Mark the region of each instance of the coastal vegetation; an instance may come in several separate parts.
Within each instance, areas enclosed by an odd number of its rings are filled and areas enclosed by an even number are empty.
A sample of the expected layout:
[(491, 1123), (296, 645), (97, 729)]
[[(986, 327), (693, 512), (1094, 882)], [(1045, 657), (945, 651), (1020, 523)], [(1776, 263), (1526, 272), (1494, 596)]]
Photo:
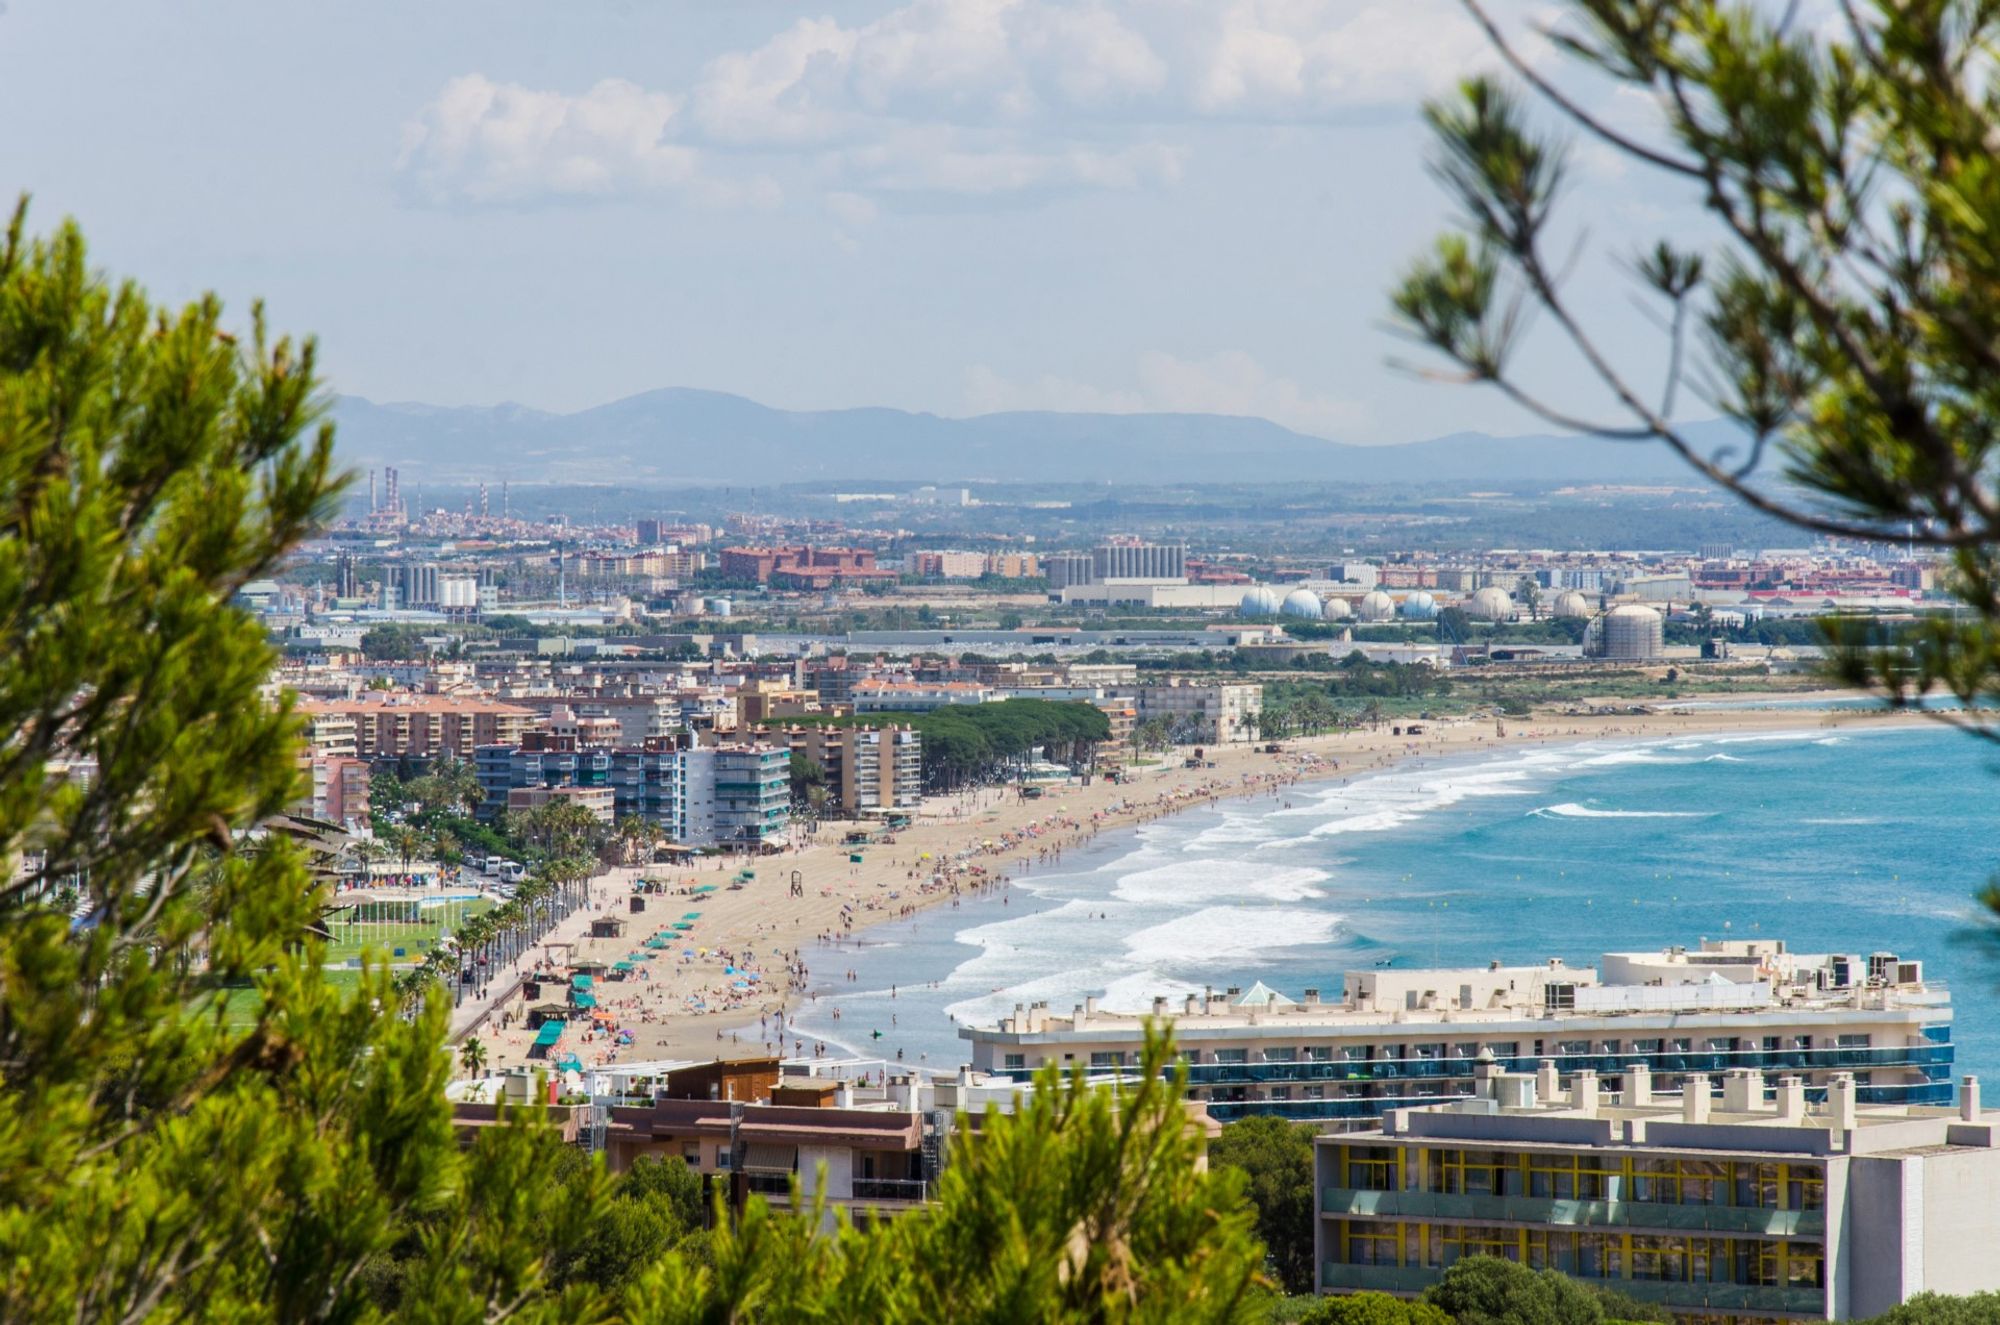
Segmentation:
[(913, 727), (923, 736), (923, 779), (928, 790), (945, 792), (1019, 773), (1037, 753), (1079, 769), (1090, 766), (1098, 746), (1110, 738), (1110, 718), (1094, 706), (1083, 702), (1019, 698), (981, 704), (949, 705), (926, 712), (904, 714), (802, 715), (785, 719), (799, 724), (838, 727), (882, 727), (892, 723)]
[[(2000, 692), (2000, 429), (2000, 290), (1991, 235), (2000, 220), (2000, 178), (1990, 169), (1997, 12), (1966, 0), (1839, 5), (1824, 22), (1801, 20), (1798, 5), (1721, 7), (1708, 0), (1659, 0), (1637, 7), (1604, 0), (1566, 0), (1550, 25), (1562, 33), (1549, 63), (1529, 59), (1481, 0), (1467, 0), (1510, 73), (1476, 77), (1427, 107), (1437, 172), (1465, 218), (1396, 284), (1391, 299), (1404, 332), (1444, 356), (1468, 382), (1487, 385), (1565, 429), (1663, 445), (1746, 506), (1815, 535), (1925, 549), (1947, 561), (1946, 589), (1962, 609), (1885, 640), (1868, 621), (1825, 621), (1836, 676), (1902, 706), (1941, 692), (1964, 706), (1943, 718), (1992, 736), (1988, 705)], [(1637, 377), (1630, 352), (1609, 353), (1562, 279), (1590, 249), (1569, 241), (1562, 206), (1577, 150), (1573, 134), (1705, 213), (1711, 241), (1696, 248), (1667, 237), (1614, 253), (1658, 316), (1657, 371)], [(1546, 394), (1519, 369), (1530, 324), (1546, 329), (1590, 393)], [(1690, 400), (1736, 425), (1727, 445), (1704, 446), (1677, 406)], [(1646, 111), (1614, 122), (1593, 108), (1615, 104)]]

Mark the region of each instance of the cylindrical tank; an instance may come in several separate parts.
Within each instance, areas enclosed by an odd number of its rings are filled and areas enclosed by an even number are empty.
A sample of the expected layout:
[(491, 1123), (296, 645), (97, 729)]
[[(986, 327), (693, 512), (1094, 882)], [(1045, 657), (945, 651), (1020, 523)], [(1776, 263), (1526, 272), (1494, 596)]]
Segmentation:
[(1487, 587), (1479, 590), (1473, 595), (1466, 610), (1475, 619), (1493, 622), (1503, 622), (1511, 619), (1514, 613), (1514, 604), (1510, 595), (1504, 590), (1497, 587)]
[(1400, 607), (1400, 613), (1405, 619), (1416, 620), (1432, 620), (1438, 615), (1438, 609), (1434, 596), (1427, 592), (1417, 591), (1406, 597)]
[(1356, 608), (1356, 617), (1365, 622), (1376, 622), (1388, 620), (1395, 615), (1395, 601), (1386, 593), (1380, 590), (1374, 590), (1363, 596)]
[(1663, 651), (1663, 622), (1659, 613), (1653, 609), (1635, 604), (1627, 604), (1613, 609), (1605, 615), (1602, 625), (1602, 656), (1608, 659), (1627, 660), (1647, 660), (1659, 657)]
[(1267, 586), (1258, 585), (1246, 591), (1239, 602), (1239, 615), (1246, 617), (1268, 616), (1278, 614), (1280, 601), (1275, 591)]
[(1590, 606), (1586, 597), (1581, 593), (1573, 589), (1561, 592), (1554, 599), (1551, 610), (1554, 616), (1561, 619), (1586, 619), (1590, 614)]
[(1309, 589), (1301, 588), (1292, 591), (1285, 597), (1280, 606), (1281, 614), (1290, 617), (1313, 620), (1320, 620), (1323, 614), (1320, 598)]

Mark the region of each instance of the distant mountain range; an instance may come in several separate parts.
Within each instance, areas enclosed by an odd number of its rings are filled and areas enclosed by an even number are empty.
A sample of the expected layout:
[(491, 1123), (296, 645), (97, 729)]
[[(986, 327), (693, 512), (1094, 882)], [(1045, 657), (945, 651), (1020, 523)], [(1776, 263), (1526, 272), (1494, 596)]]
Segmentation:
[[(395, 464), (412, 479), (441, 483), (506, 478), (519, 482), (613, 483), (630, 486), (988, 482), (1443, 483), (1629, 483), (1691, 476), (1663, 447), (1572, 436), (1492, 436), (1464, 433), (1398, 445), (1355, 446), (1297, 433), (1264, 419), (1221, 415), (1005, 412), (960, 419), (884, 408), (788, 412), (724, 393), (670, 387), (573, 413), (557, 415), (520, 406), (446, 407), (339, 397), (334, 410), (343, 462), (361, 468)], [(1697, 425), (1713, 445), (1726, 437), (1726, 424)]]

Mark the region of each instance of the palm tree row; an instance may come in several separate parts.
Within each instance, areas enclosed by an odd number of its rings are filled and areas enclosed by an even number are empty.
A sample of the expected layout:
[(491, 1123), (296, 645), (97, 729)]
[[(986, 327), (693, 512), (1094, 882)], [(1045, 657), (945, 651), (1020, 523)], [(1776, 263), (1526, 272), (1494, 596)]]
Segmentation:
[(548, 860), (502, 904), (463, 919), (449, 944), (436, 944), (421, 965), (406, 973), (402, 980), (411, 989), (441, 978), (451, 985), (455, 1002), (462, 1002), (469, 985), (482, 992), (498, 970), (512, 963), (585, 902), (594, 864), (588, 857), (567, 857)]

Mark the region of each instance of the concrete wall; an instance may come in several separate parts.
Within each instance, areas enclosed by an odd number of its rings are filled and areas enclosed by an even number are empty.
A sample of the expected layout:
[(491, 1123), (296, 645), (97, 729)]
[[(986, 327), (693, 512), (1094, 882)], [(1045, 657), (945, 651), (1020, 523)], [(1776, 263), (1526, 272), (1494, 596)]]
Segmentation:
[[(1909, 1231), (1919, 1239), (1913, 1248), (1905, 1245), (1905, 1209), (1912, 1199), (1921, 1203), (1921, 1168), (1898, 1157), (1859, 1157), (1851, 1160), (1847, 1199), (1850, 1215), (1842, 1242), (1845, 1250), (1847, 1291), (1846, 1302), (1836, 1304), (1847, 1317), (1864, 1318), (1883, 1313), (1920, 1289), (1923, 1271), (1921, 1227)], [(1917, 1184), (1914, 1192), (1907, 1189), (1910, 1182)]]
[(1948, 1294), (1961, 1294), (2000, 1289), (2000, 1150), (1960, 1150), (1922, 1156), (1922, 1226), (1925, 1234), (1922, 1289)]

